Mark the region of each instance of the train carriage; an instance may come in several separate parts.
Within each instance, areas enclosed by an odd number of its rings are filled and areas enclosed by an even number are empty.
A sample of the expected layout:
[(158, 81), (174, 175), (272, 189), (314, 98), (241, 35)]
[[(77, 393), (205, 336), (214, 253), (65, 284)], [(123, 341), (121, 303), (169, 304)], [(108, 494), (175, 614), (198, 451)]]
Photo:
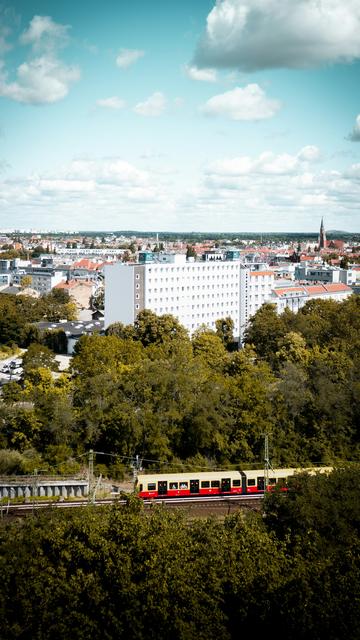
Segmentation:
[[(229, 495), (227, 496), (245, 494), (249, 495), (263, 493), (265, 489), (265, 481), (264, 470), (233, 471), (217, 471), (161, 474), (157, 473), (139, 474), (137, 478), (136, 488), (140, 497), (145, 499), (195, 496), (199, 497), (204, 496)], [(267, 491), (272, 491), (277, 485), (281, 490), (286, 491), (288, 478), (297, 474), (306, 472), (312, 475), (316, 473), (332, 472), (332, 467), (320, 467), (303, 469), (298, 468), (268, 469)]]
[(197, 496), (225, 495), (240, 494), (243, 492), (243, 480), (241, 472), (237, 471), (224, 471), (220, 472), (201, 472), (162, 474), (139, 474), (137, 478), (137, 483), (138, 495), (142, 498), (168, 497)]

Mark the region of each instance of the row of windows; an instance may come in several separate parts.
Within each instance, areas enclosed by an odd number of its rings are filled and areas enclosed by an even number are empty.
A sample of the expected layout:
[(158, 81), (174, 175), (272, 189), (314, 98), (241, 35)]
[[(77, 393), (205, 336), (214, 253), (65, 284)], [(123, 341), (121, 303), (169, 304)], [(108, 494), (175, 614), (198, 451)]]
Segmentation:
[(203, 270), (201, 271), (218, 269), (233, 270), (238, 270), (238, 265), (234, 264), (225, 263), (219, 264), (215, 264), (207, 265), (202, 263), (197, 265), (186, 265), (180, 267), (178, 266), (163, 266), (149, 267), (147, 272), (169, 272), (190, 271)]
[[(220, 480), (205, 480), (200, 482), (200, 487), (204, 489), (207, 488), (220, 488), (221, 485)], [(179, 482), (169, 482), (169, 490), (178, 490), (176, 489), (184, 490), (189, 488), (189, 482), (185, 481)], [(251, 478), (247, 479), (247, 486), (250, 487), (260, 485), (264, 482), (264, 477), (258, 477), (257, 479)], [(286, 478), (269, 478), (269, 486), (275, 486), (276, 484), (283, 485), (286, 483)], [(232, 487), (237, 488), (241, 486), (241, 479), (232, 479)], [(147, 491), (156, 491), (156, 482), (153, 483), (147, 483)]]
[[(206, 289), (208, 290), (210, 289), (214, 290), (219, 288), (215, 284), (201, 285), (191, 285), (182, 285), (181, 290), (184, 291), (186, 286), (187, 291), (191, 290), (193, 291), (197, 290), (198, 291)], [(172, 287), (158, 288), (156, 287), (152, 289), (150, 287), (147, 289), (149, 293), (153, 292), (157, 292), (159, 290), (159, 292), (168, 291), (179, 291), (180, 289), (179, 287), (174, 287), (170, 286)], [(238, 287), (236, 287), (231, 283), (226, 283), (220, 287), (223, 292), (224, 288), (234, 290), (232, 289), (238, 290)], [(136, 289), (140, 289), (140, 285), (136, 285)]]

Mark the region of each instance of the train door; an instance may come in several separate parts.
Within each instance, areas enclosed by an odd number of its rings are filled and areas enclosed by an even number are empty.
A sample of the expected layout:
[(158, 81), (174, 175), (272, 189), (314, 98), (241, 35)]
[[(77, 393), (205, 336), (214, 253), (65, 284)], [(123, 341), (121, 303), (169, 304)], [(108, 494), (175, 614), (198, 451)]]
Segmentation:
[(197, 480), (193, 479), (195, 480), (190, 480), (190, 493), (192, 494), (199, 493), (199, 480)]
[(241, 479), (242, 493), (245, 494), (247, 493), (247, 479), (246, 474), (242, 471), (240, 471)]
[(167, 493), (167, 481), (158, 481), (158, 495), (166, 495)]
[(259, 491), (264, 491), (265, 484), (265, 480), (263, 476), (257, 478), (257, 486)]
[(231, 489), (231, 479), (229, 478), (225, 478), (221, 479), (221, 492), (224, 493), (230, 493)]

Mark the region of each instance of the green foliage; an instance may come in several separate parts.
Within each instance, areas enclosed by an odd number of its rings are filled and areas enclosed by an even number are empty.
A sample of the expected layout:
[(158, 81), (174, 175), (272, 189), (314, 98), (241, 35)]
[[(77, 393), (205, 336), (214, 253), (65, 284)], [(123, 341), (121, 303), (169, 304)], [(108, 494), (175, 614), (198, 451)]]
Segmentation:
[(194, 355), (200, 358), (210, 367), (217, 371), (223, 370), (228, 360), (226, 349), (223, 341), (220, 336), (216, 333), (210, 330), (205, 325), (195, 332), (192, 338), (192, 343)]
[(28, 347), (26, 352), (24, 353), (22, 361), (23, 370), (26, 377), (30, 372), (39, 368), (46, 368), (56, 372), (59, 367), (54, 354), (48, 347), (34, 343)]
[(222, 318), (215, 321), (216, 333), (220, 338), (227, 349), (230, 350), (232, 349), (234, 341), (233, 330), (234, 332), (234, 323), (231, 317), (225, 317), (227, 318)]
[[(272, 305), (265, 305), (252, 319), (247, 336), (248, 342), (241, 351), (228, 351), (220, 334), (203, 327), (190, 338), (184, 328), (171, 316), (158, 316), (148, 311), (141, 312), (133, 328), (117, 323), (108, 328), (107, 335), (83, 336), (77, 343), (69, 375), (61, 375), (56, 381), (51, 373), (55, 356), (40, 344), (32, 344), (24, 359), (24, 381), (6, 385), (0, 405), (0, 447), (22, 451), (32, 446), (43, 454), (48, 447), (66, 444), (74, 453), (90, 447), (108, 453), (131, 457), (137, 453), (144, 459), (165, 462), (169, 465), (198, 459), (210, 465), (262, 465), (264, 433), (269, 433), (272, 466), (305, 466), (314, 463), (331, 464), (360, 459), (359, 423), (360, 419), (360, 297), (353, 296), (341, 304), (330, 301), (312, 301), (295, 315), (287, 311), (279, 318)], [(32, 299), (20, 303), (28, 318), (33, 318), (37, 310)], [(225, 318), (218, 327), (228, 336)]]
[(126, 505), (107, 508), (91, 507), (74, 510), (53, 510), (22, 521), (2, 522), (0, 529), (0, 635), (6, 640), (22, 637), (65, 640), (69, 638), (103, 640), (116, 638), (166, 640), (235, 640), (242, 637), (265, 637), (271, 629), (286, 640), (346, 640), (358, 637), (360, 584), (359, 545), (360, 511), (358, 469), (344, 469), (327, 476), (299, 476), (293, 479), (293, 490), (286, 495), (276, 492), (267, 497), (265, 514), (240, 511), (222, 520), (186, 518), (183, 512), (156, 507), (146, 511), (136, 496), (126, 496)]
[(60, 290), (54, 289), (51, 293), (38, 299), (23, 295), (16, 296), (10, 295), (0, 294), (0, 344), (11, 345), (14, 343), (19, 346), (26, 346), (35, 341), (40, 343), (42, 339), (37, 328), (30, 326), (34, 323), (43, 320), (47, 320), (53, 322), (57, 322), (62, 319), (72, 320), (76, 319), (77, 315), (76, 305), (70, 301), (67, 293)]

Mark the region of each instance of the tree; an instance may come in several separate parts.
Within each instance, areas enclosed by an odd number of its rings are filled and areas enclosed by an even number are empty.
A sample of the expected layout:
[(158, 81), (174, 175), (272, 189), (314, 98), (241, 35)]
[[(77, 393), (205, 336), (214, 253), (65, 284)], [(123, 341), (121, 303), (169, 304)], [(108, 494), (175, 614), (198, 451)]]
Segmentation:
[(216, 330), (216, 334), (220, 337), (226, 349), (231, 350), (234, 343), (234, 338), (233, 334), (234, 328), (234, 323), (231, 317), (227, 316), (229, 317), (218, 319), (215, 322)]
[(192, 343), (194, 355), (200, 357), (207, 365), (217, 371), (222, 371), (227, 363), (228, 355), (222, 339), (213, 331), (204, 326), (195, 331), (192, 337)]
[(33, 342), (28, 348), (23, 357), (22, 365), (25, 376), (27, 376), (31, 370), (41, 368), (46, 368), (52, 371), (57, 371), (59, 367), (54, 354), (48, 347)]
[(258, 355), (271, 361), (277, 348), (278, 340), (284, 337), (286, 331), (282, 317), (277, 314), (276, 305), (269, 303), (265, 303), (261, 307), (250, 319), (248, 326), (245, 332), (245, 343), (254, 346)]
[(21, 278), (20, 285), (22, 290), (27, 288), (31, 287), (32, 281), (32, 276), (30, 275), (26, 275)]
[(162, 344), (169, 341), (179, 340), (180, 341), (187, 341), (189, 340), (187, 331), (178, 321), (175, 317), (169, 314), (165, 314), (161, 316), (157, 316), (154, 312), (145, 309), (139, 313), (134, 323), (135, 338), (141, 341), (144, 346), (148, 346), (151, 344)]
[(192, 258), (196, 259), (197, 255), (196, 251), (193, 245), (187, 244), (186, 255), (186, 259)]

